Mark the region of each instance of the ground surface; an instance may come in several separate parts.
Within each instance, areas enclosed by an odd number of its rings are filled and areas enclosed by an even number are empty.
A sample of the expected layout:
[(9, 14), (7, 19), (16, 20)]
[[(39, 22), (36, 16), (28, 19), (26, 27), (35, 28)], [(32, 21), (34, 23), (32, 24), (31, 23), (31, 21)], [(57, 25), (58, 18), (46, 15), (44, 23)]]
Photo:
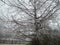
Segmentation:
[(1, 45), (26, 45), (24, 44), (0, 44)]

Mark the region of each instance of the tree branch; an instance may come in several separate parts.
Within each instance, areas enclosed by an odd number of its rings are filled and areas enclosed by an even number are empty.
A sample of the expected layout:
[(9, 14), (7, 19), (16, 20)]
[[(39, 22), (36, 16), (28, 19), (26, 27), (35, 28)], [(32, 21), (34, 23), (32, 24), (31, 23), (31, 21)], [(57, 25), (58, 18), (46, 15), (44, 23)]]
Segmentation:
[[(20, 33), (24, 36), (28, 38), (32, 39), (32, 37), (23, 33), (19, 30), (19, 34)], [(18, 28), (20, 29), (20, 27), (17, 27), (17, 28), (12, 31), (16, 31)]]
[(42, 17), (45, 13), (50, 7), (52, 4), (54, 0), (51, 2), (51, 3), (44, 11), (39, 18), (38, 16), (37, 19), (42, 18)]
[(31, 15), (35, 15), (29, 11), (29, 9), (18, 0), (19, 4), (20, 4), (25, 7), (25, 8)]
[(25, 10), (27, 9), (24, 9), (18, 6), (12, 4), (12, 5), (7, 4), (5, 1), (1, 0), (1, 1), (9, 6), (15, 7), (21, 10), (27, 14), (31, 17), (34, 17), (29, 13), (27, 13), (29, 12)]

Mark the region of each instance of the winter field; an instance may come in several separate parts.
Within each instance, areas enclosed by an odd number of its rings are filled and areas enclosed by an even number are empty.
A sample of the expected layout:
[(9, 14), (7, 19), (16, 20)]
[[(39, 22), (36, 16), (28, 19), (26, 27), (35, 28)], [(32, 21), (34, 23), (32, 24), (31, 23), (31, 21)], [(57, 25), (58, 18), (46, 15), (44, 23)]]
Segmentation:
[(1, 45), (26, 45), (24, 44), (0, 44)]

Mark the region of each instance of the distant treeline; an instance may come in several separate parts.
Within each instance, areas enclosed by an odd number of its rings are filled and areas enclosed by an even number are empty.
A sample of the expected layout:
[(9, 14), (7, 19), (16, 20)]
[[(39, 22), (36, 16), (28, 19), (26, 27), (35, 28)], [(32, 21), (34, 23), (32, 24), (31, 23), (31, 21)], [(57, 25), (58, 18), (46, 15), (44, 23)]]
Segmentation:
[(0, 44), (22, 44), (27, 42), (28, 41), (24, 42), (26, 41), (22, 41), (10, 40), (0, 40)]
[(31, 42), (30, 42), (26, 45), (60, 45), (60, 37), (58, 36), (51, 37), (50, 35), (44, 35), (43, 37), (39, 39), (34, 37)]

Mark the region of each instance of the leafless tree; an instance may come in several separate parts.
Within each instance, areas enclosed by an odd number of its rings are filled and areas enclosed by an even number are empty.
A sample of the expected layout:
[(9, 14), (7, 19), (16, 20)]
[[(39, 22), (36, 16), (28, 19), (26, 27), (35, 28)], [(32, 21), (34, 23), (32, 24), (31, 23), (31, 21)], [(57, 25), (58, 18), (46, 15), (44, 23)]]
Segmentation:
[[(33, 37), (39, 38), (39, 34), (41, 34), (41, 32), (40, 31), (42, 30), (43, 31), (47, 30), (45, 29), (47, 27), (45, 26), (46, 22), (48, 22), (49, 19), (51, 19), (53, 15), (54, 15), (60, 8), (57, 8), (60, 5), (59, 0), (1, 0), (5, 4), (11, 7), (11, 8), (16, 9), (15, 11), (12, 11), (13, 14), (14, 12), (17, 13), (15, 15), (14, 14), (11, 17), (13, 19), (11, 21), (8, 21), (11, 22), (12, 24), (15, 24), (13, 28), (14, 28), (14, 31), (17, 31), (17, 34), (20, 33), (25, 37), (33, 38)], [(32, 34), (33, 33), (33, 36), (30, 36), (30, 32)], [(15, 28), (14, 27), (15, 27)], [(44, 32), (43, 33), (44, 33)], [(20, 35), (19, 35), (20, 36)]]

